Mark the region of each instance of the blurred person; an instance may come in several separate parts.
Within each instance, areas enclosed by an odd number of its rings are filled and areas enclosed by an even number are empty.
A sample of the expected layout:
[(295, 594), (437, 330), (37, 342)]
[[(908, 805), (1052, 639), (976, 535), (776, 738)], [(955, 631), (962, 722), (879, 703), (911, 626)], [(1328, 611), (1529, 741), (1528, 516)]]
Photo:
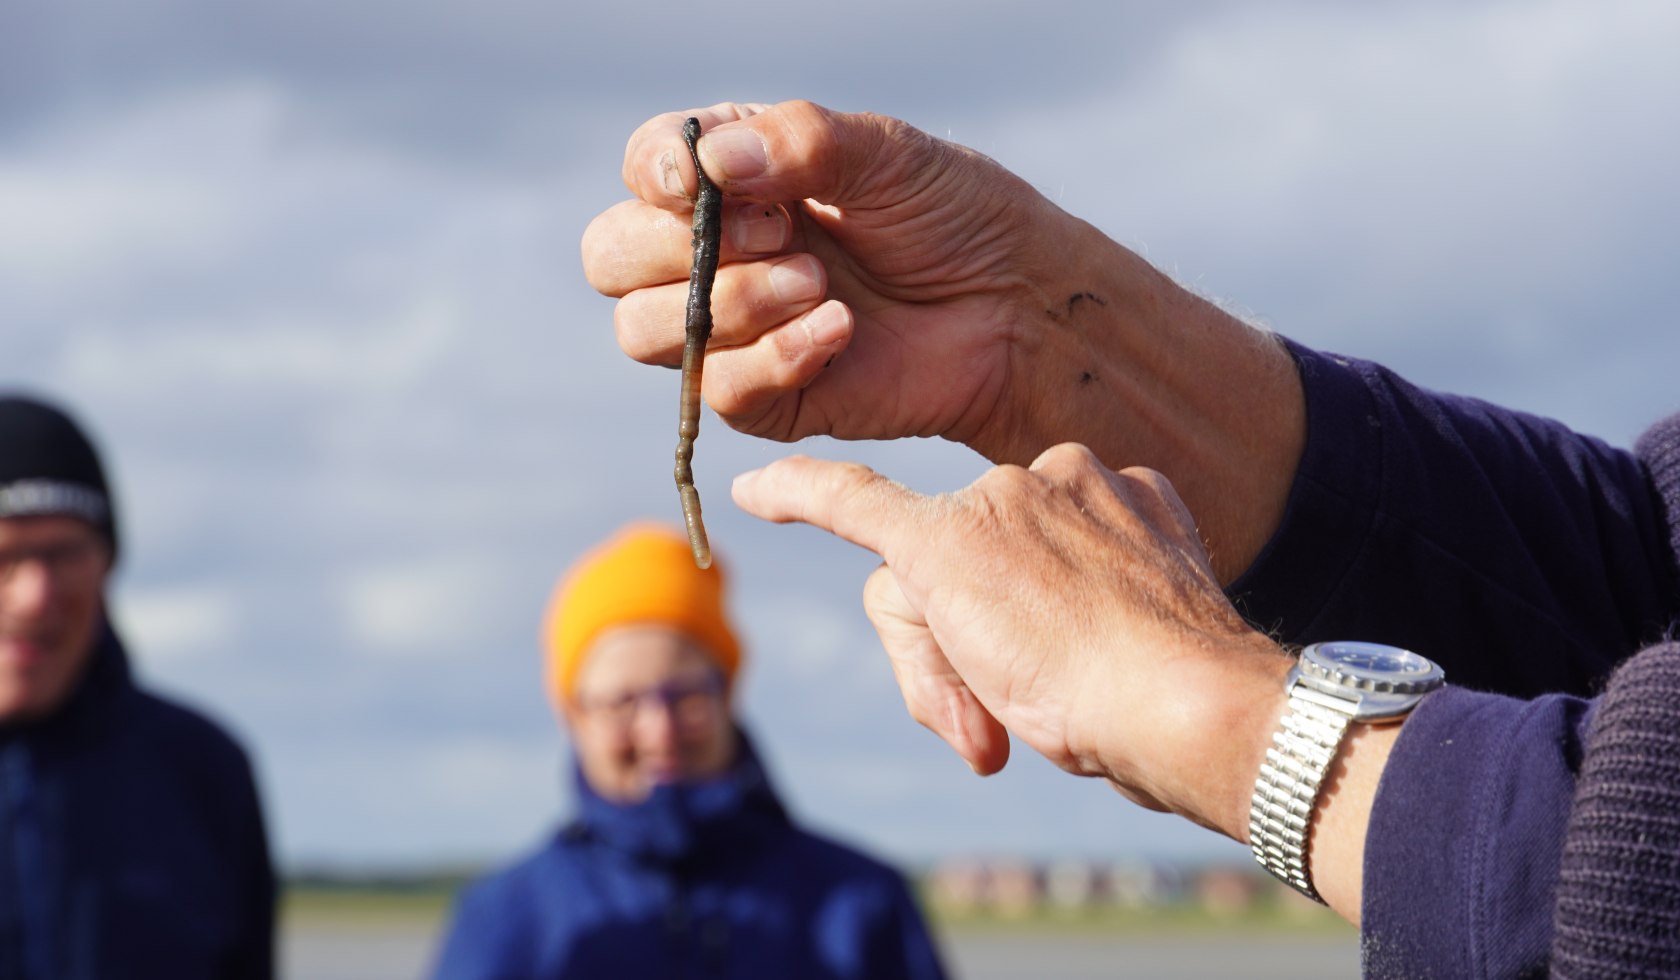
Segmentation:
[(33, 397), (0, 394), (0, 980), (93, 980), (112, 977), (271, 978), (275, 884), (253, 772), (241, 747), (208, 718), (141, 689), (132, 678), (128, 655), (106, 616), (105, 589), (119, 549), (114, 507), (102, 465), (92, 443), (63, 411)]
[(1373, 363), (1322, 352), (1254, 328), (1186, 289), (988, 158), (887, 117), (794, 103), (722, 105), (653, 117), (630, 137), (621, 174), (633, 197), (596, 217), (583, 236), (583, 266), (593, 286), (618, 300), (614, 326), (625, 353), (651, 364), (679, 363), (690, 250), (671, 215), (691, 209), (695, 177), (679, 135), (684, 116), (701, 118), (700, 162), (725, 193), (725, 232), (703, 396), (732, 427), (773, 439), (941, 437), (967, 445), (998, 465), (963, 491), (925, 498), (861, 466), (794, 458), (738, 478), (736, 502), (767, 520), (809, 522), (878, 552), (864, 597), (911, 712), (983, 774), (1006, 764), (1010, 732), (1069, 772), (1105, 778), (1136, 803), (1177, 813), (1253, 847), (1267, 868), (1360, 926), (1367, 974), (1375, 977), (1680, 976), (1680, 642), (1680, 415), (1658, 422), (1629, 453), (1535, 416), (1420, 388)]
[(639, 522), (625, 527), (582, 559), (560, 580), (544, 628), (546, 689), (575, 753), (576, 816), (534, 853), (470, 886), (460, 899), (435, 971), (438, 980), (593, 977), (852, 978), (930, 980), (944, 976), (936, 951), (903, 876), (869, 856), (804, 830), (790, 819), (732, 708), (742, 649), (727, 614), (724, 575), (719, 565), (698, 569), (686, 538), (673, 528)]

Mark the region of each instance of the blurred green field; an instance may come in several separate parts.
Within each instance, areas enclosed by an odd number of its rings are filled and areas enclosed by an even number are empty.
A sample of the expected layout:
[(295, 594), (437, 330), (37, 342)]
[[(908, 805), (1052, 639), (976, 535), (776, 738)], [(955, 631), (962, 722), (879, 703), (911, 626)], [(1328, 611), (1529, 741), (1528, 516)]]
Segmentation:
[[(1189, 901), (1143, 908), (1098, 907), (1074, 912), (1042, 908), (1012, 915), (964, 913), (924, 903), (952, 976), (970, 980), (1037, 980), (1048, 975), (1068, 980), (1108, 980), (1121, 963), (1123, 975), (1196, 980), (1242, 976), (1257, 980), (1330, 980), (1359, 974), (1357, 932), (1319, 907), (1266, 895), (1240, 910), (1219, 913)], [(425, 976), (463, 878), (373, 883), (340, 880), (291, 882), (282, 898), (282, 980), (377, 980)]]
[(453, 896), (453, 890), (405, 890), (305, 887), (287, 887), (281, 897), (281, 919), (288, 924), (353, 926), (357, 925), (402, 924), (417, 927), (443, 922)]
[[(1108, 906), (1084, 910), (1041, 909), (1018, 915), (960, 912), (923, 901), (931, 922), (942, 932), (983, 931), (990, 934), (1024, 933), (1103, 934), (1142, 933), (1156, 935), (1217, 931), (1234, 934), (1354, 935), (1353, 928), (1324, 908), (1266, 896), (1240, 911), (1214, 912), (1190, 901), (1134, 909)], [(282, 895), (282, 919), (288, 926), (346, 928), (399, 926), (428, 932), (442, 927), (454, 896), (466, 879), (442, 879), (382, 884), (344, 884), (315, 881), (289, 884)]]
[(929, 917), (944, 932), (982, 931), (997, 936), (1012, 932), (1079, 935), (1144, 934), (1154, 936), (1215, 932), (1234, 935), (1277, 934), (1324, 935), (1355, 934), (1354, 928), (1328, 911), (1305, 913), (1272, 905), (1260, 905), (1238, 914), (1214, 913), (1187, 903), (1141, 909), (1107, 908), (1081, 912), (1046, 910), (1020, 916), (953, 914), (930, 908)]

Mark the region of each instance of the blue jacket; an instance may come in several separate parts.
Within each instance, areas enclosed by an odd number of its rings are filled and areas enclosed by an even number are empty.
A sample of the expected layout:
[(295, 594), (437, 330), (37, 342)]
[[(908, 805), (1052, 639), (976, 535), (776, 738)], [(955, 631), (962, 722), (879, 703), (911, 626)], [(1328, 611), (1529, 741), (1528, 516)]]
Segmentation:
[(0, 727), (0, 980), (55, 980), (271, 978), (275, 887), (255, 785), (245, 754), (224, 732), (197, 714), (141, 691), (133, 684), (122, 645), (107, 627), (80, 685), (62, 710), (37, 725)]
[[(1254, 565), (1229, 591), (1248, 617), (1290, 642), (1358, 638), (1407, 646), (1444, 664), (1450, 687), (1426, 699), (1405, 723), (1382, 777), (1367, 831), (1361, 925), (1366, 975), (1377, 978), (1493, 978), (1546, 976), (1564, 843), (1598, 693), (1615, 667), (1669, 633), (1680, 614), (1680, 464), (1680, 416), (1661, 424), (1628, 454), (1551, 421), (1419, 388), (1372, 363), (1293, 349), (1306, 390), (1309, 435), (1282, 525)], [(1632, 919), (1667, 924), (1680, 915), (1680, 900), (1644, 901)], [(1668, 935), (1670, 957), (1680, 962), (1680, 941)], [(1660, 725), (1680, 727), (1680, 706)]]
[(903, 879), (897, 872), (862, 854), (793, 826), (744, 737), (741, 759), (728, 775), (702, 784), (660, 787), (646, 803), (623, 807), (604, 800), (576, 775), (580, 815), (533, 855), (471, 886), (461, 898), (435, 974), (438, 980), (597, 978), (801, 978), (805, 980), (938, 980), (943, 974), (935, 949)]

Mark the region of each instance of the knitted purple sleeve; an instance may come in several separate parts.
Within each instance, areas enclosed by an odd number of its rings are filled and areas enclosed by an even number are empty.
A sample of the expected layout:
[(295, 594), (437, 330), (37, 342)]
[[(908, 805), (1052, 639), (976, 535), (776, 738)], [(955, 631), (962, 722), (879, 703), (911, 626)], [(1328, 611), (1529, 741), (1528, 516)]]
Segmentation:
[(1643, 652), (1617, 671), (1598, 706), (1564, 843), (1556, 899), (1552, 976), (1562, 978), (1623, 978), (1680, 975), (1680, 643), (1665, 643)]

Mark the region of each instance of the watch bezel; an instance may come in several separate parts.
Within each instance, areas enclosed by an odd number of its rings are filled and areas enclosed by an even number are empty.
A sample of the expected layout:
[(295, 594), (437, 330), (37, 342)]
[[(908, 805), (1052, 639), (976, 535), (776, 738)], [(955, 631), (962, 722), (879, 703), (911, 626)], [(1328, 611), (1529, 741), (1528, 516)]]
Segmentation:
[[(1444, 684), (1444, 670), (1430, 659), (1401, 647), (1364, 641), (1335, 641), (1312, 644), (1302, 650), (1297, 665), (1290, 673), (1290, 684), (1326, 695), (1343, 703), (1353, 702), (1352, 717), (1358, 721), (1381, 721), (1406, 715), (1425, 695)], [(1386, 669), (1370, 667), (1367, 662), (1376, 656), (1406, 662), (1407, 669)]]

